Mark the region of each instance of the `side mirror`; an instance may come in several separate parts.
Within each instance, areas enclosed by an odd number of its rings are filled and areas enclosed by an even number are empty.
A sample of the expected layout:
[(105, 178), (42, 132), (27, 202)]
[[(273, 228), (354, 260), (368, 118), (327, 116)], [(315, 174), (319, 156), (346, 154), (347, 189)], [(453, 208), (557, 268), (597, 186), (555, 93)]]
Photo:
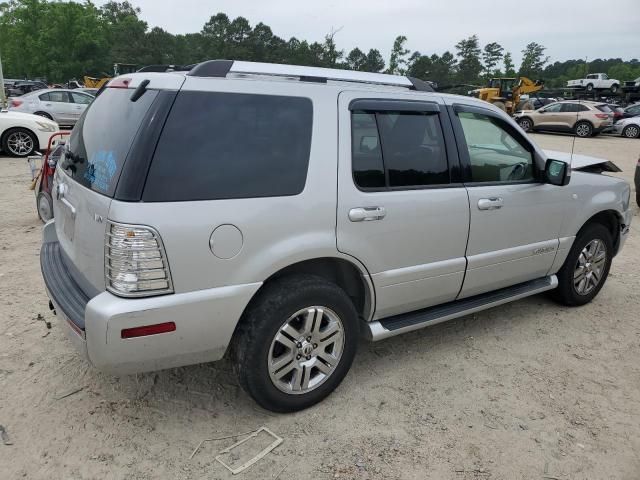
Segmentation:
[(540, 109), (539, 108), (538, 113), (546, 113), (546, 110), (542, 109)]
[(545, 177), (546, 183), (558, 186), (564, 186), (569, 184), (570, 178), (570, 166), (565, 162), (548, 158), (545, 165)]

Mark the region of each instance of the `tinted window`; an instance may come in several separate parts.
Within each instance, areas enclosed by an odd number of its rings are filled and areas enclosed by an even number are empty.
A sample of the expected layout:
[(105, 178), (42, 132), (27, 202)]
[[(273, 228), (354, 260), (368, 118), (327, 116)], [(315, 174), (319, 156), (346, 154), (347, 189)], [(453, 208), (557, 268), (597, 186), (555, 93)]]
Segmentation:
[(585, 111), (589, 111), (589, 108), (587, 106), (576, 103), (565, 103), (567, 104), (562, 104), (562, 109), (560, 110), (564, 113), (576, 113)]
[(183, 91), (178, 94), (161, 135), (149, 172), (143, 195), (144, 201), (180, 201), (298, 195), (304, 188), (309, 160), (312, 129), (312, 104), (309, 99), (297, 97)]
[(357, 112), (352, 113), (352, 165), (354, 180), (357, 185), (362, 188), (378, 188), (385, 187), (385, 175), (381, 149), (375, 117), (375, 113)]
[(355, 184), (362, 188), (403, 187), (416, 187), (432, 185), (446, 184), (450, 182), (446, 149), (438, 115), (430, 112), (352, 112), (352, 165)]
[(49, 97), (48, 100), (52, 102), (69, 103), (68, 93), (66, 92), (52, 91), (48, 93)]
[(532, 181), (534, 177), (533, 157), (529, 150), (514, 136), (506, 129), (506, 125), (494, 117), (474, 113), (460, 112), (458, 116), (462, 125), (470, 160), (472, 182), (509, 182)]
[(597, 105), (596, 108), (597, 109), (604, 113), (612, 113), (612, 110), (606, 105)]
[(49, 101), (49, 93), (46, 93), (39, 95), (39, 99), (42, 101)]
[(119, 175), (134, 138), (146, 113), (158, 94), (156, 90), (149, 90), (135, 102), (129, 101), (133, 90), (107, 88), (87, 109), (76, 124), (72, 132), (69, 143), (69, 151), (61, 165), (71, 177), (83, 185), (100, 193), (113, 196)]
[(71, 93), (71, 94), (73, 101), (73, 103), (80, 104), (90, 104), (93, 99), (93, 97), (86, 95), (74, 92)]

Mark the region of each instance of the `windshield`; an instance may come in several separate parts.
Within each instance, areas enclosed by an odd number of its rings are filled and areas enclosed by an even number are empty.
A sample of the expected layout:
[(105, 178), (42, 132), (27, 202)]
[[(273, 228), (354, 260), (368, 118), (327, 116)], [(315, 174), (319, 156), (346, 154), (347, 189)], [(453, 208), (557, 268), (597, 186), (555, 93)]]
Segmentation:
[(125, 89), (107, 88), (91, 104), (74, 127), (69, 142), (69, 147), (61, 166), (73, 179), (82, 185), (104, 195), (113, 197), (120, 174), (128, 153), (145, 115), (158, 94), (156, 90), (149, 90), (134, 103), (130, 99), (133, 90)]

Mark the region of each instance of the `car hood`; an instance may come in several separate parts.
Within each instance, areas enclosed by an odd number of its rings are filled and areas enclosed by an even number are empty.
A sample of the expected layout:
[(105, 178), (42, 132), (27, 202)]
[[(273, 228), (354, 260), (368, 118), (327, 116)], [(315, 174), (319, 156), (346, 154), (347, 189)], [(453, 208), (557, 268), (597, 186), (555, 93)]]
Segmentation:
[(623, 171), (619, 167), (612, 162), (608, 160), (600, 158), (577, 154), (572, 154), (568, 152), (564, 152), (549, 150), (544, 150), (544, 152), (548, 158), (550, 158), (563, 161), (571, 165), (572, 170), (580, 170), (589, 167), (596, 167), (602, 171), (619, 172)]
[(12, 110), (0, 110), (0, 119), (6, 119), (6, 118), (18, 120), (29, 121), (29, 120), (34, 121), (38, 121), (51, 122), (51, 121), (41, 116), (35, 115), (33, 114), (20, 112)]

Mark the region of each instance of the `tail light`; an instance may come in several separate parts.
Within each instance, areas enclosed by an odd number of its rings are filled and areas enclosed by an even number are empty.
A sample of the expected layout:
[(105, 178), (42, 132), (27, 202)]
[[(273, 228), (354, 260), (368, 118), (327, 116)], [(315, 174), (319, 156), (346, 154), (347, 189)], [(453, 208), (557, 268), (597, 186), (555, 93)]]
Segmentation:
[(120, 88), (127, 89), (132, 79), (130, 78), (123, 78), (119, 77), (110, 81), (107, 85), (107, 87), (112, 88)]
[(595, 116), (600, 119), (605, 119), (609, 118), (609, 114), (602, 113), (599, 113), (595, 114)]
[(10, 102), (10, 106), (13, 107), (18, 107), (24, 103), (22, 100), (20, 100), (12, 99)]
[(127, 297), (139, 297), (173, 293), (173, 288), (170, 271), (164, 247), (158, 233), (150, 227), (134, 225), (128, 225), (108, 222), (107, 229), (105, 251), (105, 277), (107, 290), (116, 295)]

